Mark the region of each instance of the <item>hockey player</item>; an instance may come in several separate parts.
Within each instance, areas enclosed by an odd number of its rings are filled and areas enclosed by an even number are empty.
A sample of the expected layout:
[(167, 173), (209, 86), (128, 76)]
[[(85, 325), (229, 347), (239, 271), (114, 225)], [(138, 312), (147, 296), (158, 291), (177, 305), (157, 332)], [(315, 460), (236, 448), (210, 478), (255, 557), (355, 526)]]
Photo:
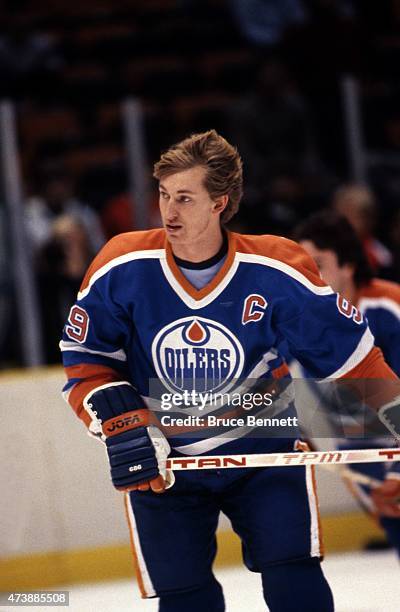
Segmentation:
[[(166, 456), (283, 451), (297, 450), (296, 429), (275, 435), (247, 427), (191, 427), (186, 431), (161, 426), (163, 394), (179, 398), (184, 392), (228, 394), (261, 381), (274, 395), (274, 408), (282, 416), (293, 415), (288, 369), (276, 348), (285, 337), (293, 354), (316, 377), (341, 377), (352, 383), (363, 376), (377, 379), (370, 399), (390, 426), (396, 415), (396, 397), (400, 395), (400, 383), (375, 346), (369, 328), (356, 309), (344, 314), (333, 290), (322, 281), (313, 260), (294, 242), (274, 236), (245, 236), (225, 231), (224, 226), (237, 211), (242, 193), (242, 164), (237, 150), (213, 130), (187, 138), (164, 153), (153, 171), (159, 185), (163, 229), (126, 233), (113, 238), (101, 251), (88, 270), (65, 327), (61, 345), (68, 378), (64, 395), (92, 433), (105, 441), (113, 484), (125, 493), (139, 586), (143, 597), (159, 597), (159, 612), (223, 612), (223, 593), (211, 570), (216, 551), (215, 535), (220, 511), (228, 515), (243, 544), (244, 561), (249, 569), (261, 573), (264, 596), (271, 612), (333, 612), (333, 598), (320, 566), (321, 550), (317, 503), (312, 470), (308, 465), (290, 468), (187, 471), (177, 472), (175, 484), (165, 468)], [(225, 404), (206, 406), (206, 414), (231, 415), (241, 411)], [(181, 410), (181, 414), (196, 414), (196, 401)], [(258, 406), (252, 413), (268, 414), (272, 407)]]
[[(349, 303), (354, 304), (367, 320), (376, 344), (380, 347), (387, 362), (397, 375), (400, 375), (400, 286), (395, 283), (373, 277), (361, 243), (356, 233), (346, 219), (334, 212), (326, 211), (313, 215), (296, 229), (295, 237), (301, 245), (314, 259), (320, 271), (322, 278)], [(397, 493), (400, 480), (400, 464), (370, 464), (349, 466), (350, 472), (346, 469), (348, 485), (364, 509), (378, 517), (390, 541), (400, 556), (400, 502), (396, 501), (392, 492)], [(370, 439), (365, 440), (355, 439), (349, 445), (349, 440), (341, 441), (339, 447), (346, 448), (374, 447), (374, 441)], [(371, 478), (371, 482), (383, 481), (381, 487), (357, 484), (354, 472), (363, 474)], [(382, 440), (377, 439), (375, 446), (382, 446)]]

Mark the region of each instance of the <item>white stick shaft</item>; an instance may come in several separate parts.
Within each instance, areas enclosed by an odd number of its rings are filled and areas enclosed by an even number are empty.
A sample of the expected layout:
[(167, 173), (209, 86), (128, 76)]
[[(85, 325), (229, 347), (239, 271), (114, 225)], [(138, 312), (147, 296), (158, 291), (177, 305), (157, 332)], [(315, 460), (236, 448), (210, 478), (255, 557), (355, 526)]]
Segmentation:
[(341, 451), (296, 452), (280, 453), (213, 456), (199, 456), (172, 458), (167, 459), (167, 468), (174, 470), (188, 470), (211, 469), (269, 467), (274, 467), (308, 465), (336, 465), (358, 463), (393, 462), (400, 461), (400, 448), (383, 448), (379, 449), (347, 450)]
[(372, 488), (378, 487), (382, 485), (383, 481), (377, 479), (369, 476), (365, 474), (350, 469), (343, 466), (341, 469), (339, 466), (339, 473), (342, 478), (362, 485), (366, 485)]

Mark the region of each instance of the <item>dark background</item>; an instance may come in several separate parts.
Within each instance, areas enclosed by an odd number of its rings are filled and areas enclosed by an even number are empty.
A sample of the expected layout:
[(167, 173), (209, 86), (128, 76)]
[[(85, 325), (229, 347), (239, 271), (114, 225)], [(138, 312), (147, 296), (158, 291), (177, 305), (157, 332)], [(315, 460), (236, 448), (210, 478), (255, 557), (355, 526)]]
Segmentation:
[[(359, 88), (365, 181), (374, 200), (373, 236), (390, 252), (390, 261), (376, 266), (377, 274), (400, 281), (400, 218), (399, 213), (400, 169), (400, 0), (131, 0), (87, 0), (83, 3), (54, 0), (50, 6), (40, 2), (14, 0), (0, 3), (0, 98), (13, 101), (17, 115), (19, 153), (26, 201), (35, 196), (46, 200), (50, 183), (67, 186), (68, 196), (95, 213), (105, 239), (116, 233), (136, 228), (128, 204), (127, 157), (120, 102), (129, 96), (140, 100), (144, 115), (144, 133), (149, 172), (163, 149), (191, 133), (214, 128), (239, 148), (245, 163), (245, 196), (231, 228), (250, 233), (276, 233), (290, 237), (295, 225), (314, 211), (328, 207), (337, 188), (356, 180), (348, 154), (350, 131), (344, 120), (343, 79), (350, 74)], [(66, 272), (65, 226), (55, 232), (35, 252), (31, 260), (39, 293), (46, 363), (59, 361), (57, 345), (64, 315), (84, 272), (72, 262)], [(23, 364), (11, 272), (13, 249), (7, 230), (7, 213), (1, 201), (0, 330), (0, 364), (3, 368)], [(74, 236), (83, 270), (97, 249), (95, 244), (86, 250)], [(158, 223), (154, 183), (149, 194), (151, 225)], [(65, 210), (51, 211), (53, 221)]]

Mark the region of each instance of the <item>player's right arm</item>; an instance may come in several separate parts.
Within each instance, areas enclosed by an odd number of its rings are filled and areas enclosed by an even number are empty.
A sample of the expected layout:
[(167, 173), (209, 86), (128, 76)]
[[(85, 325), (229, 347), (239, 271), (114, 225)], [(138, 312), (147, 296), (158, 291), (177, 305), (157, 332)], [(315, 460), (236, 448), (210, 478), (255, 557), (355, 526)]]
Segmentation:
[(116, 488), (125, 490), (136, 489), (146, 490), (150, 488), (157, 493), (165, 489), (164, 481), (166, 460), (170, 447), (162, 432), (152, 424), (151, 413), (146, 407), (141, 396), (131, 383), (127, 363), (127, 351), (133, 324), (123, 304), (115, 300), (115, 284), (118, 279), (118, 265), (111, 265), (119, 255), (118, 242), (115, 238), (107, 244), (94, 261), (85, 277), (76, 302), (72, 307), (63, 331), (63, 337), (60, 346), (68, 380), (63, 390), (65, 398), (88, 428), (91, 433), (99, 437), (105, 442), (110, 465), (112, 482)]

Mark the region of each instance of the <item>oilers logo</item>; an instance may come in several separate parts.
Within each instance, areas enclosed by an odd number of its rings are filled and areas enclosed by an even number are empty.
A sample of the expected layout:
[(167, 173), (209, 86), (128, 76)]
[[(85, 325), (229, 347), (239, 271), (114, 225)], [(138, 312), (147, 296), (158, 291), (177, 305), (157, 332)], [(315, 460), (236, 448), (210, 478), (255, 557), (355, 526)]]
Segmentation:
[(155, 337), (152, 344), (152, 354), (157, 374), (167, 388), (174, 393), (179, 393), (183, 391), (210, 392), (224, 392), (233, 385), (235, 381), (241, 374), (244, 362), (244, 353), (241, 344), (231, 331), (218, 322), (200, 317), (187, 317), (173, 322), (162, 329)]

